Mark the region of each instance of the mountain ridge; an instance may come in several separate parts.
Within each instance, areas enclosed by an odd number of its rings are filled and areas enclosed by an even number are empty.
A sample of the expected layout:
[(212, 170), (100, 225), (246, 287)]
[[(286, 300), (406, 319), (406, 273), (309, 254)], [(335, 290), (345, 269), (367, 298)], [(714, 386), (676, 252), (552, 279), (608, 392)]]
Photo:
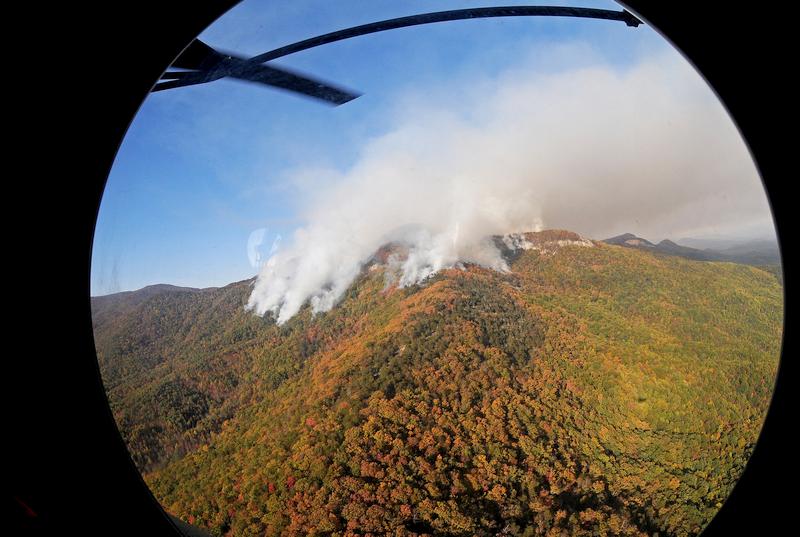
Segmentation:
[(656, 244), (631, 233), (625, 233), (601, 241), (609, 244), (632, 248), (640, 248), (668, 255), (674, 255), (700, 261), (718, 261), (740, 263), (752, 265), (780, 265), (780, 254), (777, 242), (765, 240), (749, 241), (740, 241), (721, 249), (705, 248), (701, 249), (683, 245), (669, 239), (665, 239)]

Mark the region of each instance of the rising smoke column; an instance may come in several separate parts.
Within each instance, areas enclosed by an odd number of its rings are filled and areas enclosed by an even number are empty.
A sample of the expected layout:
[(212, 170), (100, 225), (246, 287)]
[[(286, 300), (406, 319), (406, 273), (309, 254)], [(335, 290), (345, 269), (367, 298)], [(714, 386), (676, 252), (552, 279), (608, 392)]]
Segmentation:
[(304, 225), (296, 230), (288, 246), (270, 257), (259, 274), (247, 307), (261, 315), (271, 311), (279, 324), (288, 321), (307, 301), (315, 313), (331, 309), (376, 250), (391, 240), (407, 244), (410, 253), (400, 267), (399, 286), (418, 283), (442, 269), (467, 261), (499, 270), (508, 270), (489, 236), (557, 226), (598, 238), (629, 230), (654, 236), (748, 221), (770, 221), (768, 205), (758, 175), (738, 132), (709, 88), (683, 59), (674, 54), (655, 58), (626, 69), (600, 66), (555, 73), (532, 73), (521, 69), (472, 85), (483, 90), (461, 98), (434, 99), (430, 94), (406, 97), (406, 105), (387, 132), (366, 144), (356, 164), (346, 171), (321, 170), (332, 181), (305, 192)]

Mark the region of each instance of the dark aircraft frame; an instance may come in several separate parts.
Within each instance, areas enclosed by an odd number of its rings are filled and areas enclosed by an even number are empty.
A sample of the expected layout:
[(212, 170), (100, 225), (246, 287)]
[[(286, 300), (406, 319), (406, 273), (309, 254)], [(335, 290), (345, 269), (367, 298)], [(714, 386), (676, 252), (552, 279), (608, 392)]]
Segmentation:
[(463, 9), (421, 14), (375, 22), (329, 33), (284, 46), (248, 59), (221, 52), (195, 38), (170, 67), (186, 70), (180, 71), (167, 71), (153, 88), (152, 92), (211, 82), (226, 77), (264, 84), (301, 94), (338, 106), (362, 95), (301, 74), (264, 63), (271, 60), (322, 45), (367, 34), (405, 27), (449, 21), (483, 18), (530, 16), (548, 16), (589, 18), (625, 22), (628, 27), (638, 27), (642, 22), (626, 10), (619, 11), (589, 8), (544, 6), (510, 6)]

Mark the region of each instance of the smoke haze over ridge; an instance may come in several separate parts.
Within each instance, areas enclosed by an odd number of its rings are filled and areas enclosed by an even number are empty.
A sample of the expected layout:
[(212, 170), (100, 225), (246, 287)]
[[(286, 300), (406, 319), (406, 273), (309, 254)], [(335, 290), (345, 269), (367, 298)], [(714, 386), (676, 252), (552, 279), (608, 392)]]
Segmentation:
[[(357, 162), (347, 170), (298, 170), (298, 182), (306, 185), (302, 215), (305, 224), (263, 266), (247, 306), (259, 314), (274, 313), (279, 324), (287, 321), (308, 301), (315, 312), (330, 310), (373, 253), (389, 240), (408, 243), (411, 253), (400, 269), (400, 285), (415, 284), (441, 269), (466, 261), (501, 270), (507, 268), (488, 236), (550, 228), (566, 228), (597, 239), (630, 230), (655, 239), (666, 233), (681, 235), (746, 227), (773, 232), (766, 196), (747, 149), (717, 98), (689, 65), (674, 52), (647, 59), (626, 69), (603, 65), (546, 73), (516, 69), (491, 80), (479, 80), (467, 90), (456, 84), (436, 92), (405, 97), (388, 132), (366, 144)], [(325, 182), (301, 179), (313, 175), (325, 177)]]

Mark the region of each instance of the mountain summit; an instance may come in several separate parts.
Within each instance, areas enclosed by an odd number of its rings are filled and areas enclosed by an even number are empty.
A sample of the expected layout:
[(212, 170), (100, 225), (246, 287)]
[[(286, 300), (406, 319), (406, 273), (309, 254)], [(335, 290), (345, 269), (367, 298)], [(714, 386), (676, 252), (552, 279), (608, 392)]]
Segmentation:
[(603, 242), (616, 245), (634, 247), (646, 247), (651, 248), (656, 245), (647, 240), (630, 233), (626, 233), (604, 240)]

